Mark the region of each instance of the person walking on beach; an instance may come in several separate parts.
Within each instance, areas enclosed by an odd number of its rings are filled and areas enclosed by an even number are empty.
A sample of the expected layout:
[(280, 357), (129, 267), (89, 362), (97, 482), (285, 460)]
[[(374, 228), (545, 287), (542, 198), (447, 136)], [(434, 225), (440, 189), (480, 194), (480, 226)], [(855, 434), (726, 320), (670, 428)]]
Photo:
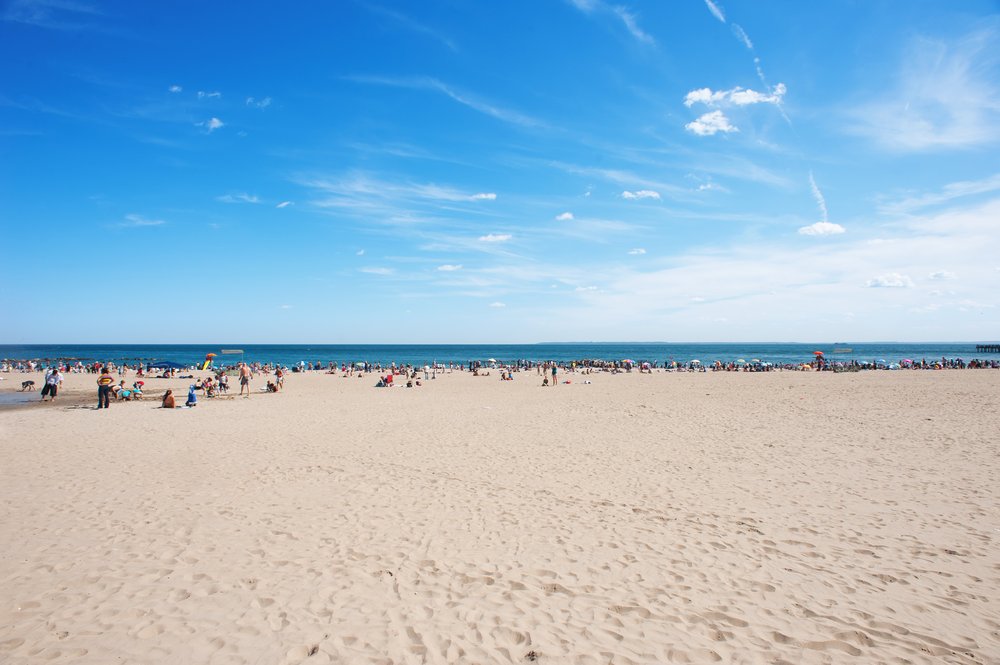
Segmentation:
[(240, 383), (241, 387), (240, 394), (242, 396), (245, 388), (247, 393), (246, 397), (250, 397), (250, 387), (251, 371), (249, 366), (245, 363), (241, 363), (239, 371)]
[(109, 408), (110, 402), (110, 393), (115, 381), (114, 377), (108, 368), (104, 367), (100, 376), (97, 381), (98, 389), (98, 409), (105, 408)]
[(50, 397), (50, 401), (54, 401), (58, 391), (59, 385), (62, 383), (63, 379), (58, 367), (55, 367), (46, 375), (45, 380), (41, 393), (41, 401), (45, 401), (46, 394)]

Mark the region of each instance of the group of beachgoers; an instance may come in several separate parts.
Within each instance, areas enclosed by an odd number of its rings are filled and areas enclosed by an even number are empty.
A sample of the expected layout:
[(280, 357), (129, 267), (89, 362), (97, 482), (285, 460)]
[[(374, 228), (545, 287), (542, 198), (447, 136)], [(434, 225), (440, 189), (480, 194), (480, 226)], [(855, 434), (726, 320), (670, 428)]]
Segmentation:
[[(679, 361), (582, 359), (569, 361), (551, 361), (515, 360), (506, 362), (495, 359), (417, 365), (406, 363), (357, 362), (347, 363), (302, 361), (290, 367), (277, 363), (241, 362), (233, 367), (210, 368), (212, 373), (208, 378), (197, 378), (192, 374), (180, 374), (177, 368), (152, 369), (149, 363), (84, 362), (80, 360), (0, 360), (0, 373), (43, 373), (41, 400), (55, 401), (66, 373), (98, 373), (98, 409), (107, 409), (111, 401), (124, 402), (142, 399), (146, 378), (190, 378), (196, 381), (190, 386), (185, 406), (196, 407), (198, 391), (208, 398), (229, 394), (229, 375), (237, 376), (241, 397), (250, 398), (252, 381), (259, 376), (267, 376), (266, 385), (259, 388), (260, 392), (277, 393), (283, 389), (286, 375), (290, 372), (322, 372), (349, 378), (378, 375), (377, 387), (394, 387), (394, 377), (404, 378), (406, 387), (421, 387), (424, 381), (436, 379), (438, 373), (468, 372), (477, 377), (490, 376), (496, 370), (501, 381), (513, 381), (516, 373), (535, 371), (542, 379), (542, 386), (554, 386), (560, 383), (559, 374), (628, 373), (650, 374), (654, 372), (758, 372), (791, 371), (848, 372), (882, 370), (941, 370), (1000, 369), (1000, 359), (973, 359), (951, 358), (887, 361), (883, 359), (830, 361), (820, 352), (815, 352), (813, 358), (805, 362), (775, 363), (754, 359), (703, 363), (699, 360)], [(169, 389), (163, 397), (163, 407), (172, 408), (176, 402)], [(135, 380), (127, 385), (129, 372), (135, 373)], [(23, 386), (33, 386), (35, 381), (24, 381)], [(564, 377), (563, 384), (572, 382)]]

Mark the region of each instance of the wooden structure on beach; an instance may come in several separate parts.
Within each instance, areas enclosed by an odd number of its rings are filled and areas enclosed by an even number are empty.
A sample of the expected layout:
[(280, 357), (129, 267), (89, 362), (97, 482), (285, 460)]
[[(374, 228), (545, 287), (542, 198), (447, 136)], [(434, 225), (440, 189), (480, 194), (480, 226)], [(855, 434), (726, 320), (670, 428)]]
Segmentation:
[(1000, 353), (1000, 344), (980, 344), (976, 346), (976, 352), (995, 353)]

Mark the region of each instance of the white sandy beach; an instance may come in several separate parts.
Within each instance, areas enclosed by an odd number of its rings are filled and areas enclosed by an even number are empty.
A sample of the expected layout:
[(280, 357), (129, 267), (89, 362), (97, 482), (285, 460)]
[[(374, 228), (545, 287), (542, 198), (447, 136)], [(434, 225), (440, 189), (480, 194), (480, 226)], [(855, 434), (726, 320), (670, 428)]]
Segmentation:
[[(351, 380), (325, 374), (289, 375), (285, 392), (230, 400), (201, 400), (197, 409), (159, 410), (154, 400), (95, 411), (94, 375), (69, 375), (59, 402), (0, 411), (0, 663), (581, 663), (999, 663), (1000, 654), (1000, 373), (991, 369), (933, 372), (567, 375), (574, 383), (545, 389), (532, 371), (507, 382), (455, 372), (415, 388), (374, 389), (375, 375)], [(170, 384), (182, 401), (189, 380), (147, 380), (154, 395)], [(26, 375), (8, 374), (1, 390), (15, 390)], [(73, 404), (77, 390), (87, 394), (86, 409)]]

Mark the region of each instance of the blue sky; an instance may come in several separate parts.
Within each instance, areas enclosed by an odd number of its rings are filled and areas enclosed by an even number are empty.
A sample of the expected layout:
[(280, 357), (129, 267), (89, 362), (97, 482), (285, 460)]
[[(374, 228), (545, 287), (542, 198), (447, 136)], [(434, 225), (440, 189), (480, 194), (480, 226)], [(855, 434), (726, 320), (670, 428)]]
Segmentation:
[(462, 2), (196, 3), (97, 2), (92, 0), (11, 0), (0, 11), (0, 213), (4, 242), (1, 342), (387, 342), (972, 340), (997, 338), (1000, 273), (1000, 13), (995, 2), (751, 2), (747, 0)]

